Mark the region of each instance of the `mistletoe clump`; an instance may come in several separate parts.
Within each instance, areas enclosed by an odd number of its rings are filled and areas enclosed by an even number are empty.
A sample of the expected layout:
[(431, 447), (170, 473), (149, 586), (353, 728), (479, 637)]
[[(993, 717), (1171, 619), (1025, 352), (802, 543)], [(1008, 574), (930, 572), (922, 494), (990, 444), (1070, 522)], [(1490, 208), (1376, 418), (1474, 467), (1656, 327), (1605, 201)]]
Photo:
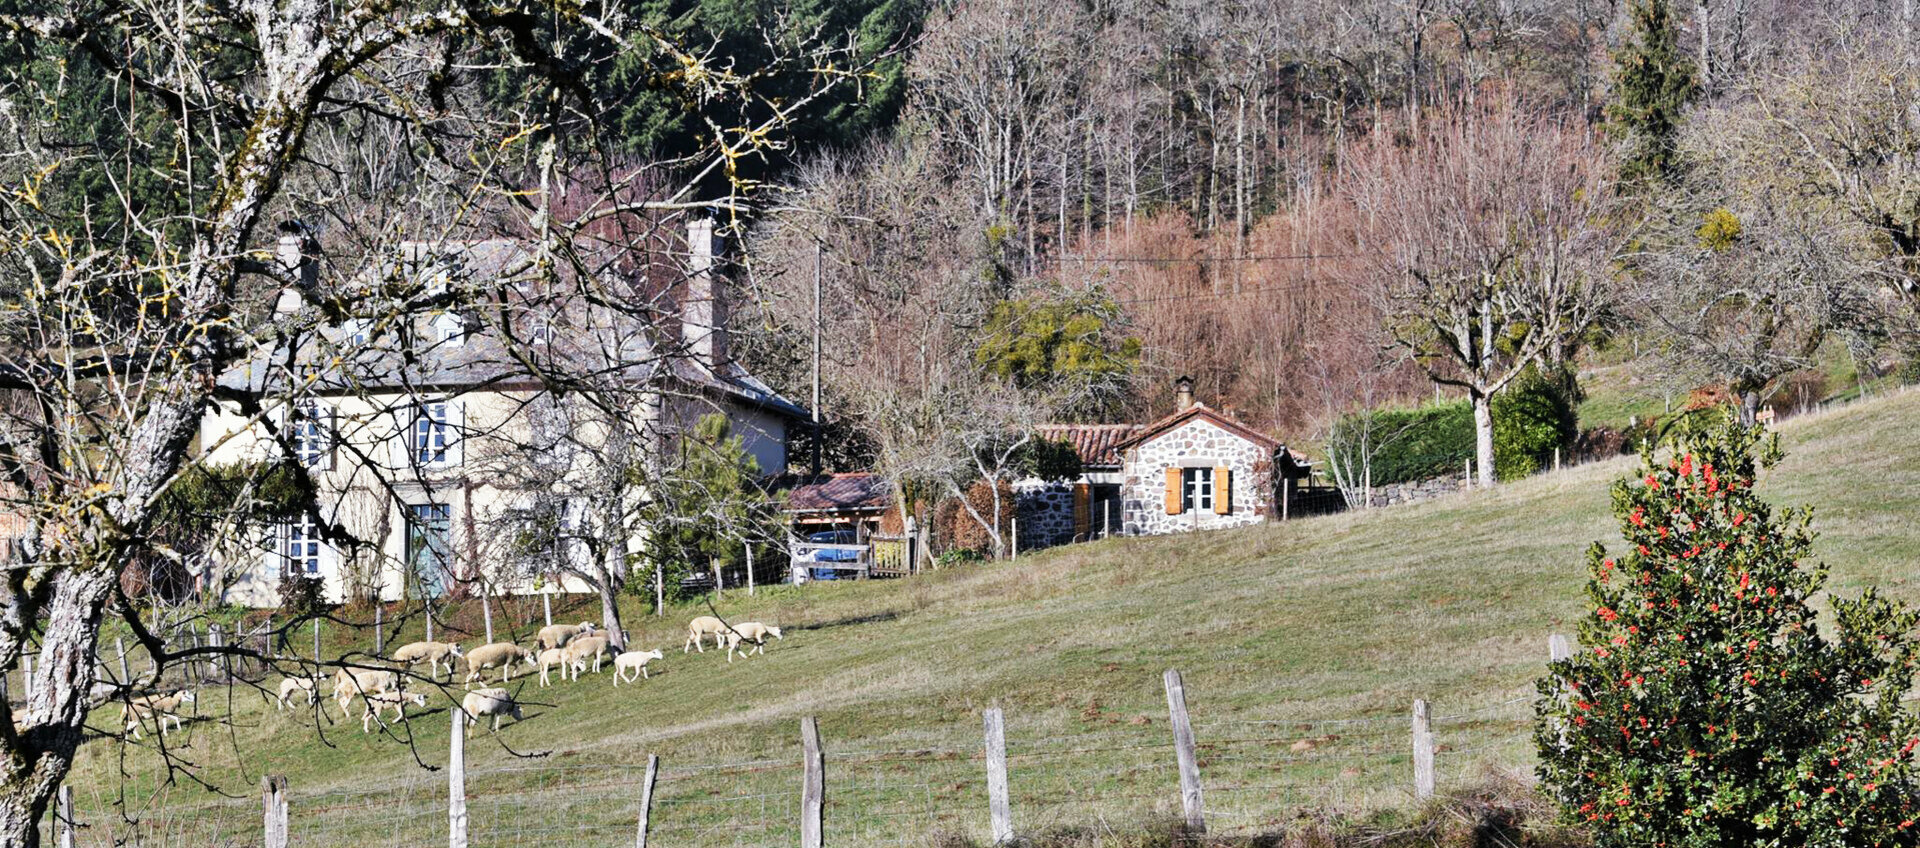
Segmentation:
[(1611, 496), (1628, 548), (1614, 558), (1598, 542), (1589, 550), (1591, 612), (1579, 626), (1580, 651), (1551, 665), (1536, 707), (1541, 778), (1575, 819), (1590, 824), (1600, 846), (1856, 846), (1920, 844), (1915, 766), (1920, 726), (1899, 704), (1912, 679), (1914, 613), (1870, 590), (1851, 600), (1829, 596), (1831, 631), (1825, 634), (1812, 600), (1826, 582), (1827, 569), (1809, 561), (1811, 510), (1774, 510), (1753, 493), (1756, 471), (1779, 460), (1778, 440), (1729, 420), (1686, 424), (1663, 445), (1664, 462), (1647, 448), (1641, 479), (1616, 482)]

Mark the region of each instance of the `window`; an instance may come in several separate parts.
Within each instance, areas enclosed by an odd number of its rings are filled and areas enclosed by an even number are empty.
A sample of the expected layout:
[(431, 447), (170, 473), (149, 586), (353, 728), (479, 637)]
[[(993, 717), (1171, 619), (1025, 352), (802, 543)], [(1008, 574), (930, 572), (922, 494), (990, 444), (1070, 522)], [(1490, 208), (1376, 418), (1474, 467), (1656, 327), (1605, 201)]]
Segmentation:
[(303, 514), (299, 519), (284, 523), (281, 527), (281, 551), (286, 573), (295, 576), (319, 576), (325, 547), (321, 540), (317, 524), (311, 514)]
[(1212, 510), (1214, 506), (1214, 488), (1213, 469), (1208, 467), (1182, 469), (1182, 513), (1197, 510)]
[(416, 464), (429, 467), (455, 465), (459, 463), (459, 442), (456, 430), (460, 425), (460, 406), (454, 401), (432, 401), (421, 403), (417, 409), (411, 433), (411, 453)]
[(421, 596), (432, 598), (444, 595), (449, 575), (450, 557), (450, 510), (447, 504), (428, 503), (407, 505), (406, 526), (407, 562), (411, 576), (416, 582)]
[(463, 343), (467, 332), (464, 320), (452, 313), (441, 313), (431, 320), (431, 338), (438, 343), (457, 345)]
[(355, 346), (364, 346), (370, 341), (373, 322), (367, 319), (352, 319), (344, 322), (344, 336), (347, 344)]
[(323, 470), (331, 467), (332, 434), (331, 409), (314, 401), (298, 406), (290, 429), (293, 451), (298, 461), (305, 467)]

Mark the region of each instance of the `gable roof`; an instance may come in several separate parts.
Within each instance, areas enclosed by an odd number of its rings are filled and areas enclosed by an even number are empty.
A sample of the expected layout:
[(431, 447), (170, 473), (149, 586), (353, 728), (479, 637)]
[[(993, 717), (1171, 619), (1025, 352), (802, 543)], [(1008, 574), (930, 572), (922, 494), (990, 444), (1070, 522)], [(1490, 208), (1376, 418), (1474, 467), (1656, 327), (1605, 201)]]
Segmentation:
[(806, 481), (788, 490), (787, 509), (791, 512), (832, 512), (877, 511), (886, 509), (891, 501), (891, 489), (886, 480), (878, 475), (866, 472), (830, 474), (812, 478), (798, 478)]
[[(503, 335), (501, 328), (469, 322), (469, 331), (457, 341), (442, 341), (426, 325), (451, 316), (450, 312), (413, 315), (365, 330), (365, 342), (353, 342), (354, 325), (324, 326), (303, 341), (293, 363), (336, 362), (316, 376), (315, 390), (322, 395), (362, 391), (430, 391), (538, 388), (538, 376), (521, 357), (556, 363), (602, 375), (615, 375), (636, 385), (663, 379), (683, 388), (729, 398), (792, 419), (809, 418), (808, 410), (785, 398), (735, 360), (712, 370), (676, 350), (657, 341), (661, 335), (678, 334), (678, 324), (658, 329), (627, 313), (591, 307), (577, 299), (548, 298), (536, 305), (515, 304), (512, 330)], [(221, 388), (259, 395), (283, 387), (290, 362), (285, 348), (265, 345), (218, 378)], [(461, 243), (442, 253), (465, 274), (503, 274), (526, 256), (523, 246), (504, 239)], [(540, 342), (541, 326), (565, 316), (566, 331), (552, 330)], [(382, 273), (378, 266), (366, 273)]]
[(1084, 466), (1120, 467), (1122, 460), (1118, 446), (1129, 437), (1143, 430), (1143, 424), (1069, 424), (1051, 423), (1035, 426), (1036, 435), (1052, 441), (1063, 441), (1073, 445)]
[(1114, 446), (1115, 451), (1125, 451), (1196, 419), (1203, 419), (1225, 431), (1272, 450), (1279, 450), (1284, 446), (1277, 440), (1224, 415), (1199, 402), (1194, 402), (1191, 406), (1145, 426), (1137, 433)]

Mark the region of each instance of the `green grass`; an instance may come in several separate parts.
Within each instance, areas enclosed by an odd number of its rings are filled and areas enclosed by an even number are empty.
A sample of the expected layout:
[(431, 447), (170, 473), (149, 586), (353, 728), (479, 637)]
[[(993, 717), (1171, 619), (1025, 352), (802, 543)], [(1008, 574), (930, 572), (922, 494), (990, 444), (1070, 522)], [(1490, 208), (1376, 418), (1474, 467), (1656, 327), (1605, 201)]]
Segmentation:
[[(818, 716), (828, 752), (829, 824), (857, 844), (926, 844), (936, 831), (980, 836), (986, 827), (984, 778), (978, 755), (980, 710), (995, 702), (1006, 710), (1017, 826), (1132, 820), (1178, 804), (1160, 672), (1181, 668), (1202, 749), (1202, 770), (1216, 827), (1246, 831), (1283, 826), (1304, 809), (1407, 807), (1407, 713), (1415, 697), (1433, 703), (1443, 789), (1464, 787), (1490, 772), (1530, 772), (1527, 703), (1553, 632), (1570, 633), (1581, 610), (1584, 547), (1616, 537), (1605, 488), (1632, 468), (1629, 457), (1421, 505), (1178, 537), (1118, 539), (906, 579), (729, 593), (723, 614), (785, 625), (787, 637), (750, 661), (728, 664), (718, 652), (682, 656), (680, 627), (696, 610), (629, 619), (637, 645), (668, 650), (652, 681), (613, 690), (606, 674), (550, 689), (524, 688), (529, 718), (468, 747), (477, 844), (606, 845), (629, 830), (645, 753), (661, 755), (664, 772), (656, 818), (666, 845), (791, 843), (801, 716)], [(199, 778), (239, 797), (224, 801), (183, 779), (161, 789), (151, 747), (90, 741), (73, 778), (85, 819), (103, 824), (122, 814), (147, 817), (151, 844), (217, 844), (257, 833), (259, 775), (285, 773), (293, 786), (294, 835), (347, 834), (353, 844), (417, 844), (444, 839), (444, 777), (414, 763), (444, 763), (448, 723), (444, 699), (411, 722), (417, 745), (345, 726), (279, 716), (251, 691), (207, 688), (184, 750)], [(1920, 513), (1920, 393), (1905, 393), (1791, 421), (1782, 430), (1791, 456), (1762, 480), (1762, 491), (1782, 504), (1816, 503), (1817, 552), (1831, 567), (1838, 592), (1873, 584), (1920, 604), (1909, 574), (1920, 545), (1911, 517)]]

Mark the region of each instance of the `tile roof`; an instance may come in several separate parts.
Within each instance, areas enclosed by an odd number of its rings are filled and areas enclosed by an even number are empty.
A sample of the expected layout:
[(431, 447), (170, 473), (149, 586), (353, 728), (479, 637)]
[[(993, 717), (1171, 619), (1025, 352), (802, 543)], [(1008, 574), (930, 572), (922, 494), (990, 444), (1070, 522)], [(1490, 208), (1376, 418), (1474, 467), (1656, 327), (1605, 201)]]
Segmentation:
[(1117, 445), (1141, 431), (1144, 426), (1137, 424), (1042, 424), (1035, 428), (1036, 434), (1051, 441), (1066, 441), (1073, 445), (1085, 466), (1096, 467), (1119, 467), (1123, 462)]
[(1202, 403), (1195, 402), (1188, 408), (1174, 413), (1141, 428), (1118, 444), (1115, 449), (1123, 451), (1195, 418), (1203, 418), (1229, 432), (1274, 450), (1284, 447), (1279, 441), (1215, 410)]
[(891, 501), (891, 489), (886, 480), (878, 475), (866, 472), (828, 474), (818, 478), (799, 478), (795, 481), (800, 483), (789, 490), (787, 499), (788, 511), (795, 512), (880, 510), (887, 508)]

